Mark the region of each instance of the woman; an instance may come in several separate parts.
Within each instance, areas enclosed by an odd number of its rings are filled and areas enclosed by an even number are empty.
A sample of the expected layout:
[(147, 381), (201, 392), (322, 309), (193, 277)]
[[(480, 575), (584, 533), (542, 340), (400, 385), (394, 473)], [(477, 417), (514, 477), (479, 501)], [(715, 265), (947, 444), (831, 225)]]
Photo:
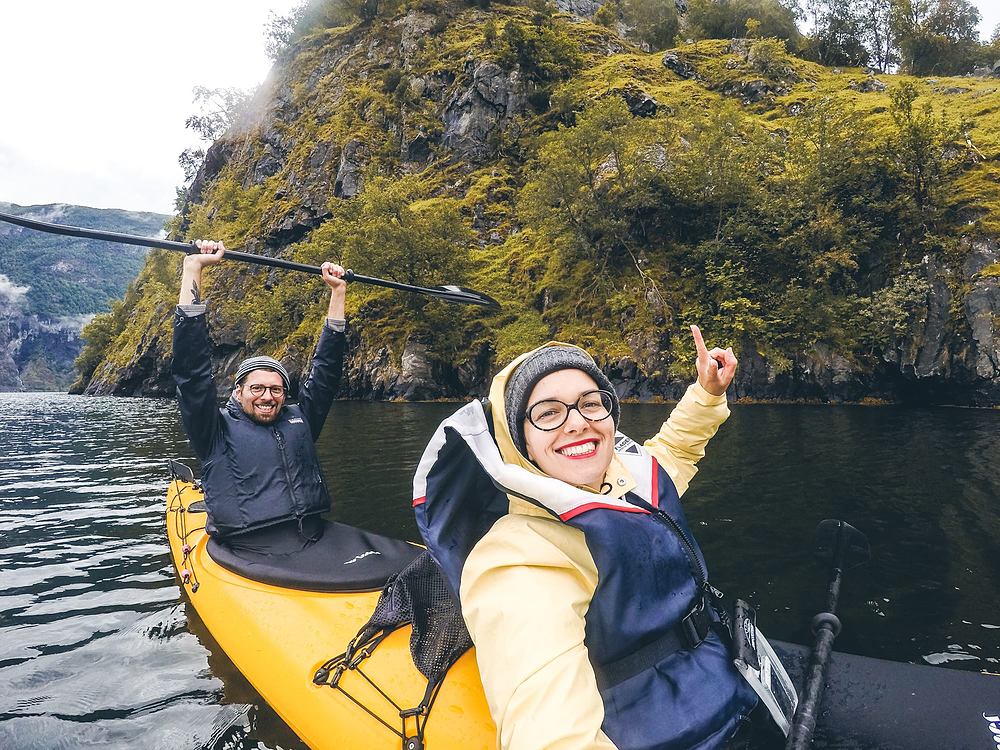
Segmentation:
[(586, 352), (554, 342), (519, 357), (494, 378), (487, 407), (473, 402), (444, 422), (424, 454), (414, 484), (418, 523), (431, 552), (458, 593), (464, 617), (475, 644), (486, 697), (498, 731), (498, 747), (513, 750), (530, 748), (565, 749), (716, 748), (732, 743), (759, 700), (735, 669), (718, 616), (713, 610), (705, 565), (678, 502), (693, 476), (706, 444), (729, 414), (725, 394), (738, 364), (731, 349), (707, 349), (697, 326), (691, 327), (697, 350), (697, 377), (659, 432), (640, 446), (616, 431), (621, 409), (613, 387)]

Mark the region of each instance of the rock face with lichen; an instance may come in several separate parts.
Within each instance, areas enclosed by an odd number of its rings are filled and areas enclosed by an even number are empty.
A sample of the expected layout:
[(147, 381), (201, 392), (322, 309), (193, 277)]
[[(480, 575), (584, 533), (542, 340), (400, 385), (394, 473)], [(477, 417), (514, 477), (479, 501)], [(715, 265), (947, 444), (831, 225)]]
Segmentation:
[[(518, 353), (552, 338), (577, 342), (591, 350), (624, 398), (678, 398), (692, 376), (686, 324), (700, 322), (714, 343), (734, 346), (741, 360), (734, 397), (831, 401), (875, 399), (974, 404), (1000, 404), (1000, 342), (997, 338), (1000, 264), (989, 186), (1000, 180), (995, 123), (986, 120), (1000, 96), (987, 79), (917, 82), (919, 96), (970, 119), (968, 143), (948, 142), (936, 196), (948, 196), (923, 236), (878, 226), (870, 206), (904, 204), (910, 167), (884, 131), (892, 127), (890, 91), (901, 83), (891, 76), (844, 75), (792, 57), (774, 40), (710, 40), (649, 52), (590, 20), (601, 4), (584, 0), (559, 0), (554, 17), (519, 5), (494, 5), (486, 9), (443, 0), (388, 16), (314, 25), (294, 38), (241, 124), (211, 147), (172, 229), (178, 237), (217, 236), (250, 252), (311, 263), (348, 257), (356, 271), (424, 284), (461, 283), (500, 299), (502, 311), (446, 308), (440, 303), (357, 286), (349, 293), (350, 347), (342, 393), (351, 398), (420, 400), (485, 394), (491, 374)], [(208, 281), (213, 366), (222, 396), (241, 357), (262, 351), (282, 358), (297, 382), (305, 375), (324, 307), (324, 289), (313, 279), (280, 271), (223, 266)], [(153, 254), (80, 383), (88, 393), (169, 395), (170, 320), (178, 273), (176, 260)], [(884, 153), (814, 213), (815, 194), (798, 195), (796, 177), (822, 162), (808, 120), (822, 110), (834, 125), (856, 108), (871, 133), (848, 128), (845, 146), (866, 157), (865, 142), (880, 139)], [(839, 153), (809, 185), (818, 190), (850, 167)], [(444, 239), (460, 223), (467, 239)], [(874, 182), (861, 182), (880, 168), (888, 171)], [(772, 197), (748, 210), (761, 193)]]
[(526, 95), (518, 71), (505, 71), (496, 64), (489, 62), (469, 63), (466, 72), (470, 80), (467, 87), (456, 92), (448, 102), (443, 113), (444, 130), (442, 139), (443, 145), (451, 149), (458, 155), (474, 162), (482, 162), (495, 155), (497, 148), (495, 144), (514, 118), (523, 112), (526, 102)]

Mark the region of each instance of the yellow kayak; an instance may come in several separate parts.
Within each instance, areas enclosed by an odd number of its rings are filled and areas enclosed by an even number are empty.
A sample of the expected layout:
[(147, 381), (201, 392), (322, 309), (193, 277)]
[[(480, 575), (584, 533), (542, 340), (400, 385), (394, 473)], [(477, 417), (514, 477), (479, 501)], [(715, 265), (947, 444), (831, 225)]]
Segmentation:
[[(208, 552), (209, 539), (203, 528), (207, 515), (190, 506), (203, 500), (202, 492), (191, 482), (174, 479), (167, 493), (166, 523), (172, 558), (189, 598), (211, 634), (255, 689), (310, 748), (346, 750), (397, 750), (405, 744), (382, 721), (408, 737), (414, 734), (414, 717), (407, 718), (405, 729), (398, 711), (362, 675), (348, 670), (341, 678), (341, 690), (313, 683), (313, 676), (326, 660), (340, 653), (367, 622), (379, 597), (379, 590), (345, 593), (296, 590), (244, 578), (219, 564)], [(489, 715), (474, 655), (470, 649), (450, 668), (427, 718), (423, 743), (429, 750), (494, 748), (496, 729)], [(409, 708), (421, 703), (428, 681), (414, 666), (409, 650), (410, 626), (391, 633), (364, 662), (363, 672), (399, 706)], [(347, 694), (363, 704), (376, 718), (357, 705)]]

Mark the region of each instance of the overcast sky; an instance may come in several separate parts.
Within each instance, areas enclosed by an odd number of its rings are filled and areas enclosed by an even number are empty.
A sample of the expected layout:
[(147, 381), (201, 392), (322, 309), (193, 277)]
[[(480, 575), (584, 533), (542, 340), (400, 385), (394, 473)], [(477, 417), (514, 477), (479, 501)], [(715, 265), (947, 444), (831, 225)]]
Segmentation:
[(285, 16), (297, 0), (174, 0), (167, 2), (131, 0), (4, 0), (0, 11), (0, 200), (24, 205), (61, 202), (103, 208), (121, 208), (172, 213), (175, 188), (184, 180), (176, 158), (185, 147), (199, 144), (196, 135), (184, 128), (184, 120), (194, 112), (193, 86), (253, 88), (264, 79), (271, 65), (264, 52), (264, 29), (270, 9)]
[[(176, 156), (186, 147), (198, 144), (195, 135), (184, 128), (184, 119), (194, 112), (193, 86), (253, 88), (263, 80), (271, 66), (264, 53), (263, 31), (270, 9), (285, 16), (298, 0), (175, 0), (166, 3), (143, 0), (3, 0), (0, 11), (0, 200), (26, 205), (61, 202), (104, 208), (121, 208), (172, 213), (175, 189), (183, 180)], [(1000, 21), (1000, 0), (978, 0), (983, 19), (980, 32), (987, 37)]]

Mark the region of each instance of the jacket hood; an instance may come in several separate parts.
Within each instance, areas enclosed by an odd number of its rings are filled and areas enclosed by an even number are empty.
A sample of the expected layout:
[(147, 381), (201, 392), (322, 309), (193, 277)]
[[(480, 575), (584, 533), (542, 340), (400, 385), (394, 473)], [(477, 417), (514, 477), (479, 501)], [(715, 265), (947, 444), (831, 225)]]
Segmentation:
[(240, 418), (245, 418), (247, 416), (243, 410), (241, 405), (235, 396), (235, 392), (232, 392), (226, 404), (226, 409), (233, 417)]
[[(512, 437), (507, 423), (505, 393), (508, 381), (518, 366), (538, 351), (552, 346), (571, 347), (587, 354), (582, 348), (556, 341), (550, 341), (540, 347), (522, 354), (501, 370), (492, 380), (489, 395), (489, 401), (496, 442), (504, 462), (521, 467), (530, 472), (540, 476), (550, 477), (518, 450)], [(528, 515), (550, 517), (548, 512), (518, 497), (509, 495), (510, 511)], [(612, 460), (607, 473), (623, 474), (627, 472), (616, 454), (612, 454)], [(583, 490), (593, 492), (589, 487), (579, 487)]]

